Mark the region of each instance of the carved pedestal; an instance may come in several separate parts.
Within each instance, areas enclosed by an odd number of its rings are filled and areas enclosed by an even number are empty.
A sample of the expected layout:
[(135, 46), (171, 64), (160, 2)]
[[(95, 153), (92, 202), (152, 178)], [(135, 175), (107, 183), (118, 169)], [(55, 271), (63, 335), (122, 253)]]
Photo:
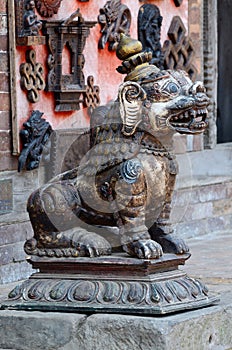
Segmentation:
[(93, 258), (44, 258), (34, 257), (28, 259), (32, 266), (40, 271), (34, 274), (26, 281), (10, 292), (8, 300), (1, 305), (1, 309), (7, 309), (53, 311), (80, 312), (91, 313), (95, 312), (158, 315), (199, 308), (214, 304), (219, 300), (216, 296), (209, 296), (207, 288), (199, 281), (188, 277), (185, 272), (178, 269), (178, 265), (183, 265), (190, 255), (179, 256), (172, 254), (165, 254), (159, 259), (149, 260), (130, 258), (124, 254), (115, 254), (112, 256)]

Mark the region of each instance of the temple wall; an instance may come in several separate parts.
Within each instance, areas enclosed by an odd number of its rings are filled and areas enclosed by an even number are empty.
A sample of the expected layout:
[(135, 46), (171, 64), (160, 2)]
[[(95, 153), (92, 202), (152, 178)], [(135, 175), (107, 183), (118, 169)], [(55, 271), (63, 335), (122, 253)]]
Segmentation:
[[(40, 45), (31, 47), (19, 46), (13, 47), (14, 53), (13, 57), (9, 40), (12, 28), (10, 26), (12, 15), (9, 10), (12, 0), (0, 0), (0, 284), (25, 278), (31, 273), (30, 265), (25, 262), (25, 254), (23, 250), (24, 241), (32, 235), (32, 230), (26, 210), (26, 202), (30, 193), (41, 185), (46, 179), (46, 166), (41, 165), (37, 170), (17, 172), (18, 160), (21, 145), (17, 153), (17, 146), (18, 134), (24, 121), (28, 119), (32, 110), (40, 110), (55, 130), (60, 130), (64, 133), (76, 130), (80, 132), (89, 127), (89, 119), (86, 108), (81, 107), (79, 111), (59, 112), (54, 111), (55, 100), (53, 92), (39, 91), (40, 99), (37, 103), (29, 102), (25, 92), (20, 87), (20, 79), (19, 68), (20, 64), (25, 62), (25, 53), (28, 48), (33, 48), (36, 52), (36, 61), (44, 66), (44, 77), (48, 73), (46, 61), (48, 53), (47, 45)], [(186, 174), (187, 184), (179, 176), (174, 206), (174, 220), (177, 230), (185, 237), (190, 237), (214, 231), (229, 230), (231, 226), (232, 211), (230, 199), (231, 195), (231, 176), (223, 166), (223, 160), (230, 168), (231, 162), (231, 149), (204, 151), (204, 136), (176, 136), (175, 149), (183, 168), (188, 170)], [(181, 6), (177, 7), (173, 0), (141, 1), (125, 0), (121, 2), (128, 6), (132, 14), (131, 36), (137, 38), (137, 17), (139, 8), (145, 3), (150, 3), (159, 7), (163, 20), (161, 39), (162, 45), (167, 38), (167, 31), (174, 16), (180, 16), (192, 41), (195, 48), (195, 55), (194, 64), (198, 70), (196, 79), (202, 79), (204, 74), (203, 63), (203, 12), (201, 0), (183, 0)], [(83, 52), (85, 57), (84, 76), (94, 75), (94, 83), (100, 87), (101, 105), (116, 98), (118, 85), (123, 81), (123, 76), (115, 71), (120, 62), (116, 57), (115, 52), (110, 52), (107, 47), (101, 50), (97, 46), (100, 35), (100, 26), (98, 22), (91, 30)], [(104, 6), (105, 0), (82, 2), (75, 0), (63, 0), (58, 13), (48, 20), (59, 20), (67, 18), (78, 8), (86, 21), (97, 21), (100, 7)], [(210, 164), (211, 170), (222, 161), (222, 167), (217, 166), (218, 171), (216, 175), (207, 169), (207, 163), (216, 153), (215, 164)], [(66, 144), (71, 145), (73, 139), (68, 136), (68, 140)], [(194, 165), (186, 168), (186, 158), (189, 163)], [(12, 72), (12, 63), (15, 68), (15, 77)], [(61, 159), (57, 156), (56, 162), (60, 163)], [(183, 212), (183, 208), (187, 209), (183, 215), (178, 214)], [(187, 205), (183, 200), (187, 195)], [(15, 107), (15, 112), (13, 120), (12, 114)]]

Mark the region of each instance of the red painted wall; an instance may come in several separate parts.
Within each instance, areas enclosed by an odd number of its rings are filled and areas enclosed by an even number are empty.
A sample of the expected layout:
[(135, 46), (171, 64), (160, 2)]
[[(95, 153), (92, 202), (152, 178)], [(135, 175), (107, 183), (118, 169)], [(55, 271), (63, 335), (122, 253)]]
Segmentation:
[[(52, 92), (40, 91), (40, 101), (36, 103), (31, 103), (27, 100), (26, 93), (20, 87), (19, 65), (25, 61), (25, 53), (27, 49), (32, 48), (36, 51), (36, 58), (37, 62), (42, 63), (45, 68), (45, 79), (47, 74), (46, 61), (48, 51), (45, 44), (33, 47), (17, 46), (16, 55), (16, 59), (17, 75), (16, 79), (17, 93), (17, 115), (20, 128), (22, 124), (30, 115), (31, 111), (37, 109), (44, 113), (44, 117), (51, 123), (54, 129), (75, 128), (81, 128), (88, 127), (89, 119), (86, 110), (75, 111), (69, 112), (54, 112), (55, 103)], [(84, 52), (85, 58), (85, 63), (84, 70), (85, 78), (90, 75), (94, 75), (95, 84), (100, 87), (100, 92), (101, 104), (104, 104), (108, 101), (116, 98), (118, 86), (123, 80), (123, 76), (115, 71), (116, 68), (120, 63), (114, 52), (109, 52), (107, 48), (100, 50), (98, 48), (98, 41), (100, 37), (100, 25), (97, 23), (94, 28), (90, 29), (90, 34), (87, 39)], [(163, 17), (162, 34), (162, 42), (167, 38), (166, 34), (170, 25), (173, 16), (180, 15), (187, 29), (188, 13), (188, 0), (183, 0), (181, 7), (176, 7), (173, 0), (163, 0), (138, 2), (138, 0), (122, 0), (122, 2), (128, 6), (132, 15), (132, 21), (130, 33), (132, 38), (137, 38), (137, 17), (139, 8), (145, 3), (150, 3), (158, 6)], [(65, 19), (68, 17), (78, 8), (86, 21), (97, 21), (97, 17), (99, 13), (99, 9), (104, 6), (107, 0), (91, 0), (88, 2), (82, 3), (76, 0), (63, 0), (58, 13), (48, 20)]]

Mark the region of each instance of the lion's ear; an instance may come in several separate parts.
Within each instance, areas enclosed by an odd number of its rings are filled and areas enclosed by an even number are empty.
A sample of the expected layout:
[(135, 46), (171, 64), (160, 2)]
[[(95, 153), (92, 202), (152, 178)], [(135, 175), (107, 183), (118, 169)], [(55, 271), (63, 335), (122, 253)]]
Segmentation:
[(142, 106), (143, 102), (146, 98), (146, 93), (141, 87), (138, 83), (128, 81), (124, 83), (119, 86), (118, 96), (119, 100), (120, 115), (123, 123), (122, 133), (126, 136), (131, 136), (135, 132), (136, 128), (142, 119)]

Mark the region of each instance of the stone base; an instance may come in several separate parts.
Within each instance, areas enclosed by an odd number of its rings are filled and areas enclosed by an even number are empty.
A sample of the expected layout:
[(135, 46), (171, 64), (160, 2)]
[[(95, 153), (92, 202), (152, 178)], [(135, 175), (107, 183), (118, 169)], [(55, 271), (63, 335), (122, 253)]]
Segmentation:
[(1, 304), (1, 309), (80, 312), (91, 313), (119, 313), (153, 315), (159, 315), (204, 307), (218, 302), (218, 296), (209, 296), (207, 288), (198, 280), (188, 277), (186, 273), (178, 269), (178, 265), (183, 265), (190, 255), (186, 254), (181, 256), (170, 254), (165, 254), (160, 259), (150, 260), (131, 258), (123, 254), (116, 254), (111, 256), (95, 258), (44, 258), (32, 257), (29, 261), (33, 267), (41, 271), (32, 275), (29, 279), (13, 289), (9, 294), (9, 299)]

